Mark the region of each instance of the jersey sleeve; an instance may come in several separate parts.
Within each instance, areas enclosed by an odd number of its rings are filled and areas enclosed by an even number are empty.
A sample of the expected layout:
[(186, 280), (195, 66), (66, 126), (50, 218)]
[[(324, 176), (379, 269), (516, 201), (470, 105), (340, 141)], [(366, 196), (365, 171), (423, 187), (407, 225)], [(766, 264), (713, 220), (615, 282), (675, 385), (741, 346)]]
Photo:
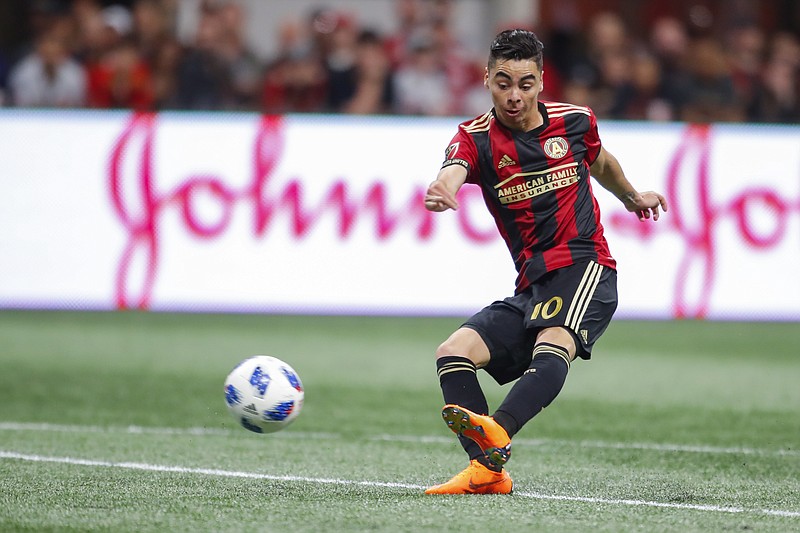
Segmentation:
[(598, 156), (601, 148), (601, 142), (598, 129), (596, 114), (590, 109), (589, 122), (589, 126), (587, 131), (584, 136), (584, 142), (586, 149), (586, 155), (585, 160), (587, 164), (591, 166), (594, 163)]
[(445, 153), (445, 158), (441, 168), (444, 168), (451, 165), (462, 165), (467, 171), (467, 182), (472, 183), (477, 183), (477, 150), (472, 136), (459, 127), (458, 131), (451, 141)]

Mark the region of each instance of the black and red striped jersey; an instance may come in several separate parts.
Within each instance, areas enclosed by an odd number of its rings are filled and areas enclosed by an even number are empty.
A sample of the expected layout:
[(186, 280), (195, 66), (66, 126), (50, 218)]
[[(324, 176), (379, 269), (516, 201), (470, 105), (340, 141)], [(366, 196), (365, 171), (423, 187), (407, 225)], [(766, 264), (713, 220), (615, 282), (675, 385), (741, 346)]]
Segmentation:
[(516, 292), (520, 292), (547, 272), (583, 261), (591, 260), (614, 269), (617, 264), (610, 254), (600, 217), (599, 206), (593, 194), (589, 167), (598, 156), (601, 146), (595, 115), (590, 108), (565, 103), (539, 102), (539, 108), (544, 120), (541, 126), (529, 132), (514, 131), (503, 126), (492, 111), (460, 125), (447, 150), (442, 168), (455, 164), (463, 165), (468, 171), (467, 182), (481, 186), (484, 199), (511, 254), (517, 271)]

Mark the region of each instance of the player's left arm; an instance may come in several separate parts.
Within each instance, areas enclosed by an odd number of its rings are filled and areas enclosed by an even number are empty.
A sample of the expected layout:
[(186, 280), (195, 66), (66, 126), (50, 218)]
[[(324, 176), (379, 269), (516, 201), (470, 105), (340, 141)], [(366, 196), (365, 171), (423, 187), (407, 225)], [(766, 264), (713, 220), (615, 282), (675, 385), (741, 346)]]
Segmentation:
[(591, 174), (604, 188), (616, 196), (623, 204), (628, 211), (636, 214), (640, 220), (648, 219), (652, 216), (653, 220), (658, 220), (661, 208), (665, 213), (668, 209), (667, 199), (662, 195), (655, 191), (638, 192), (627, 179), (620, 164), (616, 158), (601, 146), (598, 155), (594, 162), (590, 165)]

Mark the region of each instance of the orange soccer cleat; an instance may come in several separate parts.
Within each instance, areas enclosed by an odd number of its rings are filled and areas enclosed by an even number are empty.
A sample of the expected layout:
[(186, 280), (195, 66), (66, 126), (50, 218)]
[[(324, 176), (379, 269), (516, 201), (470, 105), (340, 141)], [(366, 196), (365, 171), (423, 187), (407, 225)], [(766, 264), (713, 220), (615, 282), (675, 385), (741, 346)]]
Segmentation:
[(509, 460), (511, 452), (511, 441), (505, 429), (489, 416), (475, 414), (467, 409), (453, 404), (448, 404), (443, 408), (442, 416), (450, 429), (457, 434), (469, 438), (477, 443), (491, 462), (498, 466), (502, 466)]
[(426, 494), (508, 494), (512, 492), (513, 483), (511, 477), (503, 468), (499, 473), (489, 469), (476, 460), (472, 460), (468, 467), (444, 484), (432, 486), (425, 491)]

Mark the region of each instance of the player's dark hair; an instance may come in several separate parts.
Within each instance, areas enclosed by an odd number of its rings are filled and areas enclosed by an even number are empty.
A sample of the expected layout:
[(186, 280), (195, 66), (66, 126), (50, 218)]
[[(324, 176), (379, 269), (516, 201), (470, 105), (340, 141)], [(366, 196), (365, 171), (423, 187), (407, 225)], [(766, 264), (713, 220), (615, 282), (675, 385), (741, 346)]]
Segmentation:
[(544, 45), (533, 32), (521, 29), (512, 29), (503, 31), (497, 35), (491, 45), (488, 65), (491, 70), (499, 60), (521, 60), (532, 59), (536, 64), (540, 71), (543, 69), (543, 53)]

